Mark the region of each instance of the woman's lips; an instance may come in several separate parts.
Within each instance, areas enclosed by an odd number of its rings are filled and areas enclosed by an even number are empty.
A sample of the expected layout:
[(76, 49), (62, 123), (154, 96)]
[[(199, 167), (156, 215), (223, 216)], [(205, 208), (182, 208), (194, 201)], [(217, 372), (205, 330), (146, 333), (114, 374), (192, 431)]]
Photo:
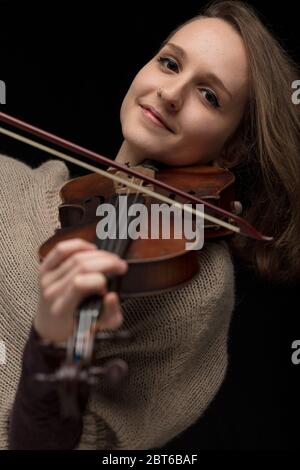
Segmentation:
[(159, 127), (163, 128), (169, 131), (171, 131), (155, 116), (154, 115), (150, 110), (145, 108), (141, 106), (141, 109), (144, 116), (151, 121), (156, 125)]

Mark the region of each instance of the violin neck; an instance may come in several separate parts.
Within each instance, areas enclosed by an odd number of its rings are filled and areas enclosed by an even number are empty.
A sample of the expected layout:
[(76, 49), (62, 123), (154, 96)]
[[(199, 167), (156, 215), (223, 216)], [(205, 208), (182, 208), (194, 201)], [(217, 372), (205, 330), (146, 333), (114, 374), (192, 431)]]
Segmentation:
[[(100, 296), (93, 295), (83, 301), (78, 310), (73, 335), (69, 341), (67, 354), (68, 362), (81, 362), (86, 365), (91, 364), (94, 344), (94, 335), (95, 325), (102, 310), (103, 302)], [(126, 208), (122, 203), (122, 196), (116, 195), (112, 196), (108, 201), (112, 206), (116, 212), (115, 217), (107, 223), (111, 234), (116, 231), (117, 235), (121, 233), (127, 236), (123, 238), (115, 237), (108, 237), (104, 239), (97, 238), (95, 242), (98, 248), (115, 253), (124, 258), (129, 247), (131, 239), (128, 233), (128, 227), (135, 216), (127, 216), (132, 204), (141, 203), (144, 201), (143, 195), (130, 193), (126, 197)], [(118, 277), (113, 275), (107, 275), (107, 286), (108, 290), (114, 290), (118, 291)], [(116, 222), (117, 227), (113, 227)]]

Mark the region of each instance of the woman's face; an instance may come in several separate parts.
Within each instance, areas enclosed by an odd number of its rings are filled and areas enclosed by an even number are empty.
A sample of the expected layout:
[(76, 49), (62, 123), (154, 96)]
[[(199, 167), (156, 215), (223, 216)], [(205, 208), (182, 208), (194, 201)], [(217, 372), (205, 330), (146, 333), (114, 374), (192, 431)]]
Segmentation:
[[(172, 166), (181, 166), (212, 161), (221, 155), (225, 144), (235, 131), (242, 117), (248, 95), (248, 67), (246, 51), (240, 35), (225, 21), (213, 18), (202, 18), (184, 26), (172, 36), (168, 43), (163, 46), (157, 55), (144, 66), (135, 77), (123, 101), (120, 115), (123, 134), (127, 147), (137, 162), (150, 158)], [(168, 128), (155, 123), (149, 112), (144, 109), (150, 105), (159, 112)]]

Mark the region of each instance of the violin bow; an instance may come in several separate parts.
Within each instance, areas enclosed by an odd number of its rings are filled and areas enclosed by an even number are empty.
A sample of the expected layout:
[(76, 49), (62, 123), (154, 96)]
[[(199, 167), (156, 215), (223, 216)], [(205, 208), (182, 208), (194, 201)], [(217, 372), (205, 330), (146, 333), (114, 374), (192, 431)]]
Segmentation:
[(273, 237), (265, 235), (260, 232), (248, 222), (242, 218), (224, 209), (218, 207), (204, 200), (149, 176), (142, 174), (130, 167), (128, 167), (97, 153), (55, 135), (0, 111), (0, 121), (13, 127), (19, 129), (46, 141), (61, 147), (93, 161), (111, 167), (166, 190), (176, 194), (191, 202), (202, 204), (213, 211), (234, 221), (236, 225), (182, 204), (161, 194), (155, 192), (146, 187), (127, 180), (115, 174), (110, 173), (95, 166), (77, 159), (60, 151), (49, 147), (3, 127), (0, 127), (0, 133), (27, 144), (62, 159), (109, 178), (140, 192), (142, 187), (142, 192), (154, 198), (167, 203), (210, 221), (211, 222), (228, 229), (236, 233), (261, 241), (272, 241)]

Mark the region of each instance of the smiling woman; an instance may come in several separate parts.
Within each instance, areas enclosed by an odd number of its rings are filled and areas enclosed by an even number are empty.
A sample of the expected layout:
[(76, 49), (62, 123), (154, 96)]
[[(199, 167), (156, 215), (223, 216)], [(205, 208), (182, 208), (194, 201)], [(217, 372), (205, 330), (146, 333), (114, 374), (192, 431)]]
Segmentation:
[[(217, 1), (205, 8), (201, 14), (178, 26), (167, 38), (154, 56), (135, 76), (122, 102), (120, 113), (123, 141), (116, 156), (118, 162), (137, 165), (148, 159), (165, 166), (183, 166), (200, 164), (233, 167), (244, 188), (241, 199), (245, 217), (263, 232), (275, 238), (262, 244), (251, 239), (232, 238), (230, 242), (207, 242), (199, 252), (199, 273), (190, 283), (173, 291), (152, 296), (127, 299), (120, 304), (117, 293), (108, 291), (106, 274), (125, 275), (129, 264), (117, 255), (80, 239), (73, 239), (60, 243), (49, 252), (39, 267), (38, 248), (58, 227), (59, 190), (69, 178), (68, 168), (59, 161), (49, 161), (34, 170), (14, 159), (2, 156), (0, 175), (1, 217), (4, 222), (1, 227), (0, 334), (8, 349), (6, 365), (0, 368), (0, 446), (15, 449), (143, 449), (160, 448), (188, 428), (202, 415), (217, 393), (225, 377), (228, 361), (227, 347), (229, 326), (235, 301), (235, 275), (232, 259), (234, 253), (260, 275), (277, 282), (299, 281), (300, 183), (299, 141), (300, 137), (299, 112), (290, 99), (290, 86), (297, 76), (296, 67), (250, 7), (240, 1)], [(115, 330), (122, 325), (134, 334), (134, 341), (129, 344), (108, 341), (95, 351), (95, 364), (102, 367), (107, 360), (117, 355), (127, 362), (130, 372), (118, 389), (105, 382), (98, 384), (94, 395), (88, 399), (84, 389), (81, 397), (80, 416), (65, 420), (60, 418), (57, 388), (45, 384), (32, 386), (32, 374), (51, 372), (62, 361), (51, 344), (44, 350), (40, 345), (40, 340), (56, 344), (67, 341), (72, 331), (75, 313), (84, 299), (95, 294), (103, 298), (104, 310), (97, 328)], [(15, 210), (21, 198), (22, 210)]]
[[(211, 162), (220, 156), (226, 142), (236, 130), (243, 116), (249, 93), (248, 58), (242, 38), (227, 22), (217, 18), (201, 18), (196, 19), (180, 28), (171, 37), (172, 41), (166, 41), (156, 56), (140, 70), (133, 81), (123, 102), (121, 110), (121, 119), (124, 142), (117, 156), (118, 161), (138, 163), (144, 159), (146, 155), (163, 163), (177, 166)], [(152, 112), (146, 114), (151, 118), (154, 114), (170, 132), (161, 132), (159, 141), (148, 126), (144, 127), (140, 117), (139, 105), (147, 109), (152, 108)]]
[[(243, 187), (247, 188), (242, 197), (246, 217), (262, 231), (274, 235), (274, 242), (262, 245), (242, 238), (236, 239), (231, 245), (234, 252), (259, 273), (271, 280), (293, 282), (300, 277), (298, 231), (300, 227), (299, 194), (294, 189), (300, 187), (299, 150), (299, 108), (293, 105), (291, 98), (291, 85), (299, 75), (297, 66), (258, 19), (254, 11), (249, 7), (239, 2), (220, 2), (216, 1), (203, 10), (202, 14), (189, 20), (175, 29), (163, 43), (157, 54), (138, 72), (126, 95), (121, 108), (122, 131), (125, 138), (116, 158), (120, 162), (128, 161), (137, 164), (147, 157), (172, 166), (191, 165), (199, 163), (233, 167), (237, 176), (241, 173)], [(140, 119), (141, 115), (139, 106), (149, 109), (148, 117), (164, 123), (165, 132), (161, 131), (158, 139), (154, 127)]]

